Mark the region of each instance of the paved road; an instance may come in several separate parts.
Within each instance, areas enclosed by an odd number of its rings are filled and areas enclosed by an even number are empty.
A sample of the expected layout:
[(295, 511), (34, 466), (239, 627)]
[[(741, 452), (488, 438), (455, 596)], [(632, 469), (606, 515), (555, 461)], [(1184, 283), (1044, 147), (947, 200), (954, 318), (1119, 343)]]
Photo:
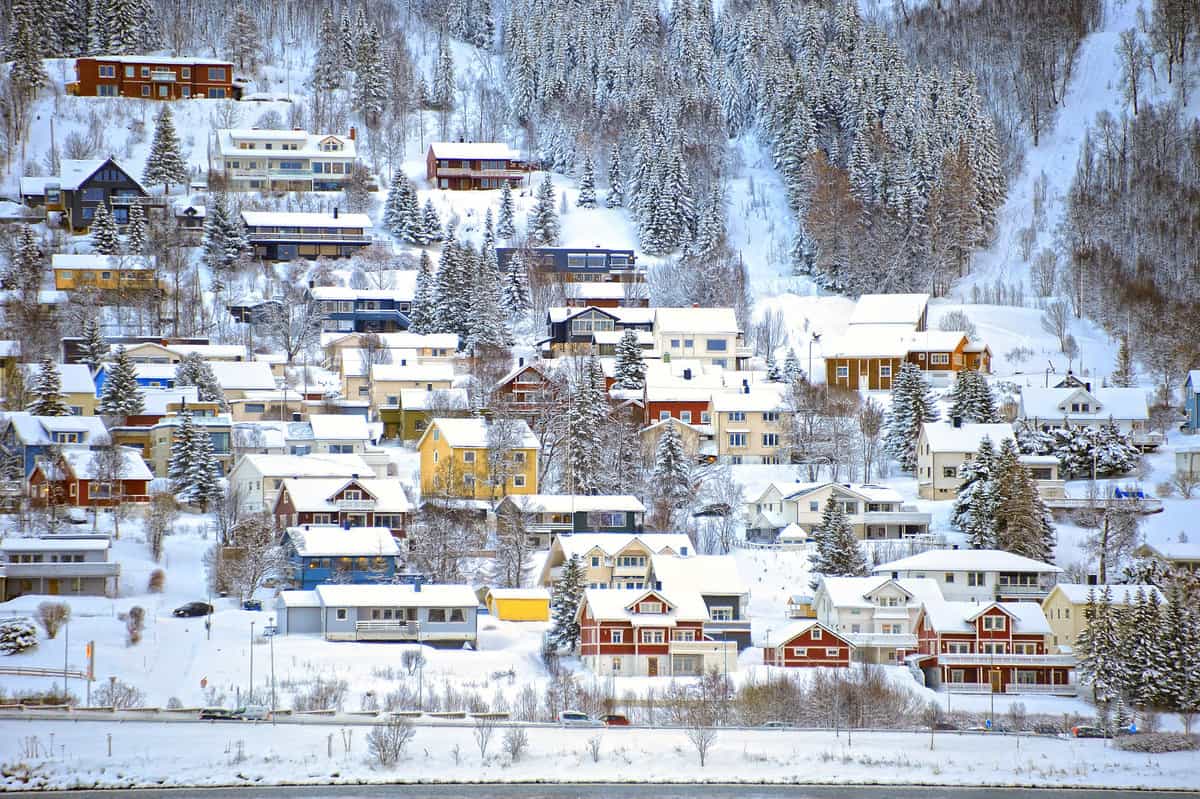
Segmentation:
[[(762, 786), (720, 785), (697, 786), (625, 785), (590, 785), (568, 786), (475, 784), (467, 786), (398, 785), (214, 788), (210, 789), (124, 790), (120, 793), (139, 799), (325, 799), (494, 799), (1091, 799), (1148, 799), (1196, 799), (1197, 793), (1050, 789), (941, 788), (934, 787)], [(113, 799), (114, 791), (39, 792), (39, 799)]]

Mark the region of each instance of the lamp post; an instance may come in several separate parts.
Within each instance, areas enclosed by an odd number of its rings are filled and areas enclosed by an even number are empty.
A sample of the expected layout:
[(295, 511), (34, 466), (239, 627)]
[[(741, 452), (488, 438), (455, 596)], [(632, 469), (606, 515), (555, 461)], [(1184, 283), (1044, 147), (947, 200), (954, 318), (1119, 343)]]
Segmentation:
[(816, 332), (812, 332), (808, 348), (808, 379), (811, 384), (813, 379), (812, 370), (812, 347), (814, 343), (820, 340), (820, 333)]
[(255, 622), (251, 620), (250, 627), (250, 638), (249, 661), (249, 682), (247, 700), (247, 704), (253, 704), (253, 699), (252, 693), (253, 691), (253, 653), (254, 631)]
[(271, 673), (271, 716), (272, 724), (274, 727), (275, 721), (274, 713), (276, 708), (276, 696), (275, 669), (273, 643), (275, 635), (273, 633), (269, 638), (270, 665)]

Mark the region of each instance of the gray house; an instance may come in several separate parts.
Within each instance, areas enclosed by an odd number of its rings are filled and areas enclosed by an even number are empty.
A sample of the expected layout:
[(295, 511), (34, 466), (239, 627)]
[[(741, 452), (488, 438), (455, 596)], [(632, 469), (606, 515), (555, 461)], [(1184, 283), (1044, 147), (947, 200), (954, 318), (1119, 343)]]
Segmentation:
[(459, 645), (469, 642), (473, 647), (477, 645), (477, 597), (468, 585), (370, 585), (332, 584), (317, 586), (311, 591), (282, 591), (277, 599), (277, 626), (280, 634), (291, 635), (303, 634), (320, 635), (329, 641), (385, 641)]
[(5, 538), (0, 541), (0, 596), (5, 601), (27, 594), (78, 596), (116, 596), (121, 566), (108, 560), (110, 541), (105, 535), (58, 535), (45, 538)]

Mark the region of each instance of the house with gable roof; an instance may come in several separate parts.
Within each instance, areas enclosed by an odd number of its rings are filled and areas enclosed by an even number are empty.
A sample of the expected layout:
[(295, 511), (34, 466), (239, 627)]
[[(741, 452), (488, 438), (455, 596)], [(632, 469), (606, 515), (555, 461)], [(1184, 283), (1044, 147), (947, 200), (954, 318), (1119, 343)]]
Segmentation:
[(669, 595), (681, 590), (698, 593), (706, 608), (708, 616), (703, 625), (705, 637), (714, 640), (730, 640), (736, 642), (739, 652), (751, 645), (752, 630), (749, 611), (750, 589), (739, 573), (735, 559), (729, 555), (698, 555), (687, 557), (669, 554), (653, 554), (650, 560), (649, 584), (656, 590), (666, 591)]
[(893, 579), (930, 578), (937, 582), (943, 596), (948, 600), (982, 602), (994, 600), (1040, 602), (1049, 592), (1063, 571), (1060, 567), (1001, 550), (985, 549), (934, 549), (878, 565), (872, 570), (875, 575), (889, 576)]
[[(480, 417), (458, 418), (437, 417), (432, 420), (416, 444), (420, 457), (421, 492), (423, 497), (440, 496), (466, 499), (495, 501), (511, 494), (523, 495), (537, 493), (539, 442), (524, 420), (507, 420), (490, 423)], [(502, 438), (505, 451), (504, 455), (505, 475), (492, 475), (492, 444), (497, 444)], [(492, 425), (503, 424), (507, 427), (492, 433)]]
[(364, 475), (347, 479), (340, 477), (300, 477), (284, 479), (272, 509), (277, 524), (282, 527), (311, 525), (316, 526), (333, 525), (342, 529), (361, 528), (385, 528), (398, 539), (405, 538), (412, 507), (399, 480)]
[(528, 172), (529, 167), (518, 152), (505, 144), (494, 142), (434, 142), (429, 145), (426, 157), (427, 179), (435, 188), (454, 190), (487, 189), (499, 189), (505, 184), (518, 188)]
[(1088, 381), (1081, 386), (1054, 388), (1025, 387), (1021, 390), (1018, 417), (1038, 429), (1047, 430), (1063, 427), (1067, 425), (1097, 428), (1110, 424), (1131, 437), (1132, 443), (1144, 449), (1156, 449), (1163, 441), (1162, 434), (1149, 430), (1149, 412), (1145, 390), (1140, 388), (1094, 387)]
[(623, 588), (633, 590), (643, 589), (649, 585), (651, 560), (654, 555), (672, 555), (687, 559), (695, 555), (694, 547), (686, 533), (579, 533), (571, 535), (556, 536), (551, 543), (550, 550), (536, 584), (550, 589), (561, 576), (564, 564), (573, 556), (578, 556), (584, 571), (584, 586), (600, 590)]
[(975, 456), (984, 438), (988, 438), (997, 452), (1004, 440), (1016, 441), (1012, 425), (1007, 423), (989, 424), (967, 423), (954, 419), (947, 422), (929, 422), (922, 424), (917, 443), (917, 467), (918, 495), (923, 499), (939, 500), (955, 498), (961, 483), (960, 472), (961, 466)]
[(1167, 603), (1167, 595), (1157, 586), (1146, 584), (1093, 585), (1060, 582), (1056, 584), (1041, 604), (1052, 632), (1051, 644), (1058, 652), (1070, 652), (1087, 626), (1085, 611), (1091, 596), (1099, 603), (1105, 589), (1109, 590), (1112, 602), (1111, 607), (1119, 613), (1124, 613), (1134, 606), (1139, 591), (1148, 596), (1153, 593), (1161, 606)]
[(227, 191), (341, 191), (357, 163), (356, 131), (352, 126), (348, 135), (310, 133), (304, 130), (240, 129), (216, 129), (211, 134), (208, 151), (212, 170), (223, 174)]
[(530, 547), (547, 550), (556, 536), (578, 533), (638, 533), (643, 529), (645, 506), (637, 497), (630, 495), (595, 495), (534, 494), (505, 497), (496, 508), (497, 518), (507, 514), (519, 514)]
[(150, 207), (165, 207), (165, 199), (160, 196), (151, 196), (147, 189), (111, 156), (103, 159), (61, 159), (58, 176), (22, 177), (20, 181), (21, 201), (32, 207), (42, 207), (47, 212), (61, 212), (64, 226), (76, 233), (87, 233), (99, 205), (103, 203), (109, 206), (112, 215), (119, 227), (128, 224), (130, 206), (135, 204)]
[(579, 608), (577, 618), (580, 628), (579, 652), (582, 663), (595, 674), (605, 676), (699, 676), (713, 669), (726, 673), (737, 670), (737, 644), (734, 640), (714, 641), (705, 636), (704, 627), (708, 614), (703, 601), (697, 593), (685, 590), (625, 589), (608, 590), (587, 589)]
[(330, 583), (355, 584), (390, 583), (397, 572), (401, 560), (399, 547), (390, 530), (378, 527), (352, 527), (348, 529), (334, 526), (303, 525), (287, 528), (281, 539), (281, 545), (290, 563), (293, 588), (307, 591), (318, 585)]
[(855, 645), (847, 637), (840, 635), (813, 618), (790, 623), (772, 634), (762, 649), (764, 665), (783, 667), (848, 667), (855, 652)]
[(907, 654), (916, 650), (915, 622), (923, 602), (928, 599), (940, 600), (943, 596), (935, 580), (927, 578), (895, 579), (885, 575), (865, 577), (823, 577), (814, 594), (811, 604), (817, 619), (828, 628), (849, 640), (855, 646), (858, 659), (868, 663), (901, 664)]
[(125, 447), (116, 447), (121, 459), (114, 480), (109, 481), (109, 475), (100, 473), (95, 458), (96, 452), (84, 449), (65, 449), (57, 460), (39, 459), (29, 479), (30, 495), (35, 504), (53, 502), (80, 507), (111, 506), (118, 504), (150, 502), (149, 483), (154, 477), (138, 451)]
[(767, 486), (759, 497), (747, 503), (748, 531), (753, 531), (757, 541), (774, 541), (780, 531), (792, 524), (809, 533), (820, 525), (827, 501), (832, 497), (839, 503), (856, 536), (863, 540), (899, 539), (928, 535), (932, 515), (903, 502), (903, 497), (895, 489), (872, 484), (848, 484), (825, 481), (814, 483), (773, 483)]
[(52, 447), (87, 449), (107, 445), (111, 438), (101, 419), (95, 416), (75, 416), (55, 417), (35, 416), (25, 410), (0, 414), (0, 455), (21, 461), (23, 471), (21, 475), (27, 478), (33, 471), (38, 459)]

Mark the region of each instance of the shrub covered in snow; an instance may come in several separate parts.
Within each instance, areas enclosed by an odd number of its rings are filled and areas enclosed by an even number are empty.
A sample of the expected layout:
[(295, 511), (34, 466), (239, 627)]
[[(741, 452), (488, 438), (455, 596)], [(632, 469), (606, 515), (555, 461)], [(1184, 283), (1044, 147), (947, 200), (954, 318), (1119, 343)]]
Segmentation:
[(32, 649), (38, 645), (35, 625), (26, 619), (10, 618), (0, 621), (0, 651), (7, 655), (11, 655)]
[(1116, 747), (1125, 751), (1148, 753), (1163, 753), (1185, 751), (1192, 751), (1200, 749), (1200, 737), (1176, 732), (1161, 732), (1121, 736), (1115, 740)]

